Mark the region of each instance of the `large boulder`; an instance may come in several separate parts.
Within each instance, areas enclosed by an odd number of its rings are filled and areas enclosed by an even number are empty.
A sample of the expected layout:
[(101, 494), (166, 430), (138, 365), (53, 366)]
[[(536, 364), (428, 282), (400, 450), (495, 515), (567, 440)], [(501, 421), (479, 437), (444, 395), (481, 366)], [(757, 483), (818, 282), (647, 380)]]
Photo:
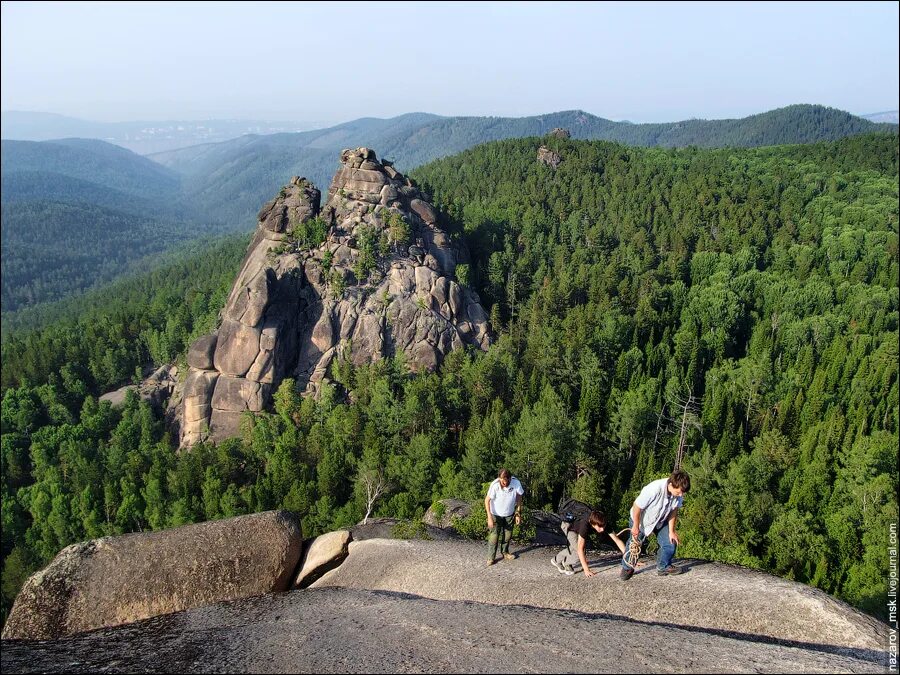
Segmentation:
[(159, 615), (223, 601), (288, 590), (301, 553), (302, 535), (300, 523), (295, 515), (286, 511), (273, 511), (153, 532), (102, 538), (69, 546), (62, 550), (48, 567), (29, 578), (16, 600), (3, 631), (3, 638), (30, 639), (52, 639), (71, 634), (135, 621)]
[(214, 367), (213, 362), (215, 350), (217, 342), (217, 333), (202, 336), (193, 342), (188, 351), (187, 360), (188, 365), (193, 368), (203, 370), (208, 370)]
[(296, 589), (305, 587), (312, 583), (326, 572), (339, 565), (348, 556), (348, 546), (352, 539), (351, 531), (345, 530), (339, 530), (324, 534), (312, 540), (305, 549), (298, 573), (292, 587)]

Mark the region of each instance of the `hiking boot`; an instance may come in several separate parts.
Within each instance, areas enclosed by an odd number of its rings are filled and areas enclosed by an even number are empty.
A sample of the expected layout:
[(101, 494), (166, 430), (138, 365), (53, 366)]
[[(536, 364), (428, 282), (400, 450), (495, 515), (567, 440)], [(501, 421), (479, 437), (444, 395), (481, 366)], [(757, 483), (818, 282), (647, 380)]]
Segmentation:
[(677, 575), (682, 573), (682, 568), (672, 565), (670, 565), (664, 569), (658, 570), (657, 573), (660, 576), (668, 576)]
[(491, 566), (495, 564), (496, 562), (496, 560), (492, 558), (492, 559), (487, 560), (486, 566)]
[(568, 576), (574, 575), (576, 573), (571, 565), (565, 565), (564, 568), (564, 573)]
[(623, 581), (627, 581), (634, 575), (634, 570), (630, 568), (623, 567), (620, 572), (620, 579)]
[(552, 559), (551, 560), (551, 564), (556, 568), (558, 572), (563, 573), (565, 573), (565, 569), (561, 563), (557, 562), (555, 558), (554, 558)]
[(516, 555), (507, 552), (503, 554), (503, 558), (506, 560), (514, 560), (516, 559)]

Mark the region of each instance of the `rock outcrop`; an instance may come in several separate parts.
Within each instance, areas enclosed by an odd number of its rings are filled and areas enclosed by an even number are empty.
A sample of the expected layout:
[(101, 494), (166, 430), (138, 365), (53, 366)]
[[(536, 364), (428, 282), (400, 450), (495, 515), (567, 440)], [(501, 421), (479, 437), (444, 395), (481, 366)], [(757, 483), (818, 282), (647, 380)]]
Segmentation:
[(16, 600), (3, 631), (3, 639), (52, 639), (71, 634), (125, 623), (208, 604), (289, 589), (301, 553), (302, 536), (299, 522), (294, 514), (284, 511), (275, 511), (191, 525), (154, 532), (102, 538), (69, 546), (62, 550), (46, 568), (29, 578)]
[[(3, 640), (2, 672), (481, 672), (494, 671), (533, 672), (888, 672), (889, 627), (812, 588), (741, 568), (698, 561), (678, 561), (691, 569), (683, 576), (659, 578), (650, 566), (627, 583), (618, 581), (617, 558), (587, 557), (597, 574), (591, 578), (561, 575), (549, 565), (550, 550), (528, 546), (516, 559), (485, 568), (483, 542), (370, 540), (351, 544), (348, 559), (309, 588), (220, 603), (52, 641)], [(503, 635), (501, 649), (490, 636)]]
[(639, 622), (684, 627), (829, 648), (833, 651), (861, 650), (875, 653), (888, 647), (888, 626), (813, 587), (745, 568), (700, 560), (675, 560), (686, 572), (678, 576), (658, 577), (652, 557), (647, 559), (628, 583), (619, 580), (620, 554), (587, 555), (595, 577), (560, 575), (550, 564), (551, 553), (559, 549), (529, 546), (520, 550), (513, 544), (511, 552), (519, 554), (518, 559), (483, 568), (484, 544), (465, 541), (446, 542), (371, 540), (352, 542), (345, 562), (311, 585), (310, 589), (333, 587), (399, 592), (442, 601), (486, 602), (503, 605), (520, 605), (588, 613), (605, 613)]
[(541, 145), (538, 150), (537, 157), (538, 161), (548, 166), (553, 169), (556, 169), (562, 161), (561, 156), (553, 150), (543, 145)]
[(455, 540), (459, 538), (454, 531), (435, 527), (422, 523), (410, 527), (410, 522), (394, 518), (370, 518), (364, 523), (359, 523), (350, 529), (354, 541), (359, 541), (373, 539), (421, 539), (437, 541)]
[[(692, 672), (697, 673), (888, 673), (887, 664), (869, 655), (843, 654), (802, 645), (755, 640), (750, 637), (626, 619), (613, 613), (593, 614), (487, 602), (437, 601), (408, 594), (344, 588), (323, 588), (271, 595), (226, 603), (49, 642), (4, 641), (1, 657), (3, 673), (267, 673), (487, 673), (491, 672), (634, 673)], [(584, 586), (573, 578), (571, 594)]]
[(298, 330), (303, 313), (307, 310), (308, 296), (301, 261), (296, 254), (283, 252), (292, 249), (291, 239), (296, 228), (318, 216), (321, 192), (302, 178), (294, 177), (276, 198), (264, 205), (258, 215), (258, 226), (222, 314), (219, 328), (214, 334), (201, 337), (190, 346), (187, 359), (190, 368), (184, 387), (180, 418), (181, 438), (184, 445), (192, 444), (209, 435), (218, 439), (237, 435), (241, 414), (246, 411), (260, 412), (268, 401), (273, 389), (290, 371), (296, 360)]
[(324, 534), (305, 544), (304, 551), (299, 570), (291, 588), (297, 589), (304, 588), (312, 583), (326, 572), (338, 566), (348, 556), (348, 547), (353, 538), (349, 530), (339, 530)]
[(434, 370), (449, 351), (467, 345), (486, 350), (491, 341), (488, 318), (476, 294), (455, 281), (456, 266), (468, 254), (439, 227), (437, 212), (413, 183), (368, 149), (345, 150), (320, 215), (318, 190), (302, 178), (296, 178), (259, 211), (257, 231), (222, 315), (217, 333), (200, 338), (191, 346), (180, 417), (182, 446), (207, 438), (219, 440), (236, 434), (243, 411), (260, 412), (284, 377), (296, 377), (298, 387), (315, 394), (335, 359), (347, 359), (356, 366), (403, 353), (412, 370)]
[(556, 127), (549, 134), (550, 136), (558, 138), (568, 139), (572, 136), (569, 130), (564, 128)]
[(436, 509), (433, 504), (424, 515), (422, 521), (425, 525), (443, 529), (452, 529), (454, 520), (466, 518), (471, 515), (471, 506), (469, 502), (457, 499), (445, 499), (439, 501), (440, 506)]
[(135, 391), (140, 398), (160, 410), (164, 409), (176, 386), (178, 370), (176, 365), (163, 365), (151, 373), (138, 385), (128, 385), (100, 396), (99, 401), (109, 401), (114, 408), (123, 405), (128, 391)]

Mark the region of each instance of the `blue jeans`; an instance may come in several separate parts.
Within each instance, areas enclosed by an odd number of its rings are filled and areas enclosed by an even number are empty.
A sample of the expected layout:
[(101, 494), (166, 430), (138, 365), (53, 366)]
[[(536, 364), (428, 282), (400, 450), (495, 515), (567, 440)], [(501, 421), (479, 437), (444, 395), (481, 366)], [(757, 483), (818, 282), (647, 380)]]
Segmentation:
[[(658, 551), (656, 561), (658, 570), (665, 570), (671, 563), (676, 554), (677, 546), (670, 541), (669, 534), (669, 523), (667, 519), (662, 526), (655, 531), (658, 545)], [(628, 551), (632, 536), (630, 531), (633, 526), (633, 519), (629, 517), (629, 534), (628, 539), (625, 543), (626, 551)], [(643, 545), (646, 538), (639, 539)], [(623, 561), (622, 567), (627, 568)]]

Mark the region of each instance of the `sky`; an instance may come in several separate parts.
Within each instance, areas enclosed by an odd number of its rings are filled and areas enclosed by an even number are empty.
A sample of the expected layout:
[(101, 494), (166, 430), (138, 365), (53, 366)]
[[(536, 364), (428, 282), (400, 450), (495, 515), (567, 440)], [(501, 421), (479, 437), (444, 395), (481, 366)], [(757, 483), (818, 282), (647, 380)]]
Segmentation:
[(822, 104), (859, 114), (898, 110), (898, 2), (796, 3), (571, 3), (551, 2), (457, 3), (364, 2), (66, 3), (2, 1), (0, 108), (56, 113), (95, 121), (235, 119), (314, 121), (326, 126), (361, 117), (389, 117), (409, 112), (461, 115), (527, 116), (577, 108), (608, 119), (650, 122), (741, 117), (796, 103)]

